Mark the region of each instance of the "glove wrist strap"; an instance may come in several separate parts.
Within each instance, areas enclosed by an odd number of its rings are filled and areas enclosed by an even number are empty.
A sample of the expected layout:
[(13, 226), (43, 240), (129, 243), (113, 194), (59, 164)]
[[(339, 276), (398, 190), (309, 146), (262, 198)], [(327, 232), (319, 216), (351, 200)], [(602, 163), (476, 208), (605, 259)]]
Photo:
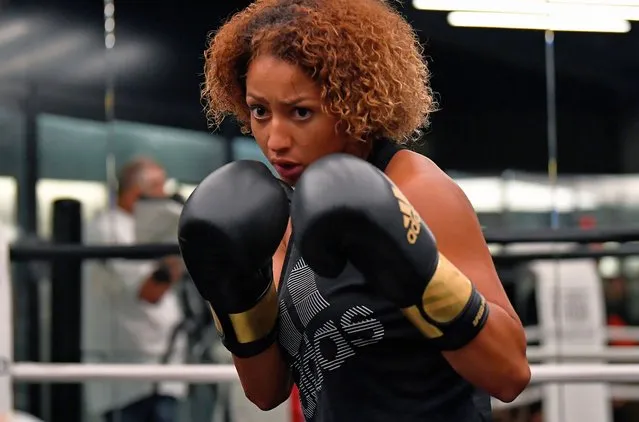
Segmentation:
[(277, 292), (273, 283), (270, 283), (251, 309), (240, 312), (232, 312), (224, 311), (223, 305), (216, 308), (213, 304), (209, 303), (214, 320), (216, 329), (224, 345), (230, 352), (239, 357), (249, 357), (254, 356), (262, 352), (272, 345), (277, 340), (278, 304)]
[(441, 350), (455, 350), (464, 346), (474, 339), (483, 328), (487, 320), (489, 312), (489, 307), (485, 299), (465, 275), (440, 253), (435, 273), (423, 292), (420, 303), (402, 310), (406, 317), (427, 337), (432, 340), (433, 344)]

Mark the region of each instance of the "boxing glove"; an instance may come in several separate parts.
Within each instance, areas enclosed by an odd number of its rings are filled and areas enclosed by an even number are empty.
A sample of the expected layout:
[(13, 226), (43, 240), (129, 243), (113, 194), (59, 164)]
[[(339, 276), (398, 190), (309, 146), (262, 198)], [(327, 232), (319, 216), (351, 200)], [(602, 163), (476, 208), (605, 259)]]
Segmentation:
[(439, 252), (432, 233), (406, 198), (385, 174), (365, 161), (347, 154), (333, 154), (319, 160), (307, 168), (297, 183), (291, 206), (291, 218), (295, 244), (308, 265), (320, 276), (336, 278), (349, 262), (360, 271), (377, 292), (396, 304), (410, 321), (441, 350), (455, 350), (470, 342), (482, 328), (488, 316), (486, 301), (469, 280)]
[(186, 202), (180, 217), (178, 232), (179, 247), (187, 270), (202, 297), (209, 303), (218, 333), (227, 349), (236, 356), (249, 357), (259, 354), (276, 341), (278, 313), (278, 302), (272, 274), (272, 257), (285, 233), (289, 217), (289, 199), (281, 184), (262, 163), (254, 161), (236, 161), (223, 166), (206, 177), (197, 187)]

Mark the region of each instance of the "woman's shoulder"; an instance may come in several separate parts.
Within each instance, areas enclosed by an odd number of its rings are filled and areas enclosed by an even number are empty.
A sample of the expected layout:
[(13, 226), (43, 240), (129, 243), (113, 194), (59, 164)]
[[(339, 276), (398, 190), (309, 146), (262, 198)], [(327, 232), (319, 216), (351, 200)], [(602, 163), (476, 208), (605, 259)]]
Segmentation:
[(393, 157), (386, 170), (386, 174), (406, 197), (425, 221), (439, 225), (439, 221), (448, 221), (452, 218), (474, 218), (474, 210), (464, 192), (452, 178), (428, 157), (409, 150), (401, 150)]
[(401, 189), (405, 185), (416, 183), (422, 185), (427, 184), (431, 189), (441, 187), (450, 187), (456, 184), (438, 165), (429, 158), (423, 155), (408, 149), (400, 149), (394, 156), (389, 163), (385, 171), (386, 175)]

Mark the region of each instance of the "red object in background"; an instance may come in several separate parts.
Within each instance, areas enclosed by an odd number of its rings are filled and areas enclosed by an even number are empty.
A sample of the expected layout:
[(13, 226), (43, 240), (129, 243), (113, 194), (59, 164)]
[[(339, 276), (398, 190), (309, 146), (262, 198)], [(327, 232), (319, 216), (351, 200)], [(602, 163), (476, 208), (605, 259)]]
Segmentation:
[[(613, 314), (608, 317), (608, 326), (623, 327), (627, 326), (626, 322), (618, 315)], [(611, 346), (634, 346), (638, 344), (634, 341), (628, 340), (613, 340), (609, 342)]]
[[(590, 215), (584, 215), (578, 218), (578, 225), (580, 229), (585, 231), (597, 228), (597, 221), (595, 217)], [(601, 243), (592, 243), (588, 245), (589, 249), (594, 250), (601, 250), (603, 247)]]
[(580, 229), (585, 230), (590, 229), (594, 229), (596, 226), (596, 218), (593, 216), (585, 215), (580, 217), (578, 222)]
[(291, 422), (304, 422), (304, 418), (300, 400), (299, 393), (297, 386), (294, 385), (291, 394), (291, 401), (290, 399), (291, 407)]

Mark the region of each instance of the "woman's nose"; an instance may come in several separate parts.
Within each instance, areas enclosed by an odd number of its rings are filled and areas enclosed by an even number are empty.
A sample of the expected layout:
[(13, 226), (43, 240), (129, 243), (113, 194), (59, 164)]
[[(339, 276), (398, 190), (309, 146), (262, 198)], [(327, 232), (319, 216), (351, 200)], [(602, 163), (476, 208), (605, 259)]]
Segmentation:
[(274, 116), (271, 121), (268, 137), (267, 148), (273, 151), (281, 151), (290, 148), (292, 145), (292, 136), (287, 124), (283, 119)]

